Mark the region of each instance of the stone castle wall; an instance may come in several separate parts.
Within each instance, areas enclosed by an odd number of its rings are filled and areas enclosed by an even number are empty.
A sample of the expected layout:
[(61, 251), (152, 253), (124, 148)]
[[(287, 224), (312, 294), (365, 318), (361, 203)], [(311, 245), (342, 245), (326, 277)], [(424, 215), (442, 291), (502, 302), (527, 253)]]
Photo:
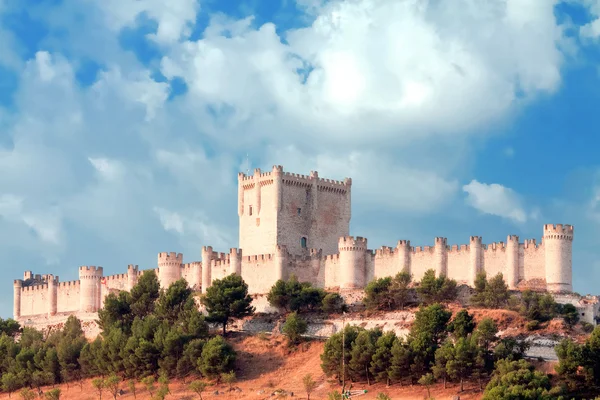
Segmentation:
[[(401, 271), (408, 271), (419, 282), (426, 270), (433, 269), (438, 276), (443, 275), (472, 286), (478, 273), (484, 270), (490, 278), (500, 272), (511, 289), (536, 288), (559, 292), (572, 292), (572, 251), (573, 227), (569, 225), (544, 225), (541, 243), (528, 239), (520, 244), (518, 236), (508, 236), (506, 242), (483, 244), (481, 237), (471, 236), (468, 244), (448, 246), (446, 238), (435, 238), (432, 246), (412, 247), (409, 240), (399, 240), (395, 248), (385, 247), (375, 250), (368, 249), (367, 238), (348, 236), (351, 213), (351, 178), (340, 181), (320, 178), (317, 172), (302, 175), (284, 172), (282, 166), (274, 166), (271, 172), (255, 171), (253, 177), (240, 173), (238, 179), (239, 249), (233, 248), (227, 253), (215, 252), (211, 246), (202, 246), (202, 260), (184, 264), (182, 253), (159, 253), (155, 270), (163, 289), (183, 277), (194, 290), (205, 292), (213, 281), (234, 273), (242, 276), (253, 295), (266, 294), (278, 279), (286, 279), (293, 275), (320, 288), (363, 289), (371, 279), (395, 275)], [(28, 270), (22, 279), (14, 281), (14, 314), (16, 318), (39, 315), (53, 316), (59, 313), (93, 313), (102, 307), (105, 297), (112, 292), (132, 290), (142, 272), (137, 266), (129, 265), (126, 273), (104, 277), (102, 267), (79, 267), (79, 281), (61, 282), (53, 275), (34, 275)]]

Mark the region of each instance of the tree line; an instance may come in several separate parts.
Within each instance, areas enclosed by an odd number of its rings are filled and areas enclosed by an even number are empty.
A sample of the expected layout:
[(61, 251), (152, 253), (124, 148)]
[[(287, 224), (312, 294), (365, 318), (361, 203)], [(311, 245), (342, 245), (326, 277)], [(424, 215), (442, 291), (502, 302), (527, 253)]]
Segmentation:
[[(233, 347), (220, 335), (210, 335), (209, 323), (219, 324), (225, 333), (226, 326), (232, 319), (250, 315), (254, 312), (245, 282), (239, 276), (234, 274), (213, 282), (211, 289), (199, 299), (208, 312), (206, 318), (199, 310), (195, 294), (184, 279), (176, 281), (165, 290), (161, 290), (156, 274), (152, 271), (145, 271), (130, 292), (111, 293), (105, 299), (103, 307), (98, 313), (98, 323), (102, 333), (91, 343), (86, 340), (79, 320), (74, 315), (68, 318), (62, 329), (45, 335), (34, 329), (27, 327), (22, 328), (13, 320), (0, 321), (0, 370), (2, 390), (10, 393), (21, 388), (40, 390), (41, 386), (75, 382), (81, 384), (84, 378), (101, 377), (96, 386), (106, 389), (116, 378), (152, 381), (156, 377), (165, 381), (172, 377), (183, 378), (194, 376), (219, 379), (222, 375), (233, 370), (236, 357)], [(162, 384), (156, 391), (165, 390)]]

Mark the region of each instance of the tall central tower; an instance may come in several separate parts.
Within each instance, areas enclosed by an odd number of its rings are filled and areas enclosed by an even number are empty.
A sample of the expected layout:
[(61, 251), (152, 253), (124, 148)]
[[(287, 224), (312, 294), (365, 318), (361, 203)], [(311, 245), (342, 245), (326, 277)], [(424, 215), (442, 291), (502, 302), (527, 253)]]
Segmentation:
[(284, 172), (283, 167), (275, 165), (270, 173), (255, 169), (254, 175), (238, 174), (239, 246), (245, 256), (273, 253), (276, 245), (285, 246), (290, 254), (300, 255), (307, 254), (309, 248), (322, 249), (324, 255), (338, 253), (338, 238), (348, 235), (351, 212), (351, 179), (347, 178), (341, 181), (319, 178), (317, 172), (313, 171), (308, 176)]

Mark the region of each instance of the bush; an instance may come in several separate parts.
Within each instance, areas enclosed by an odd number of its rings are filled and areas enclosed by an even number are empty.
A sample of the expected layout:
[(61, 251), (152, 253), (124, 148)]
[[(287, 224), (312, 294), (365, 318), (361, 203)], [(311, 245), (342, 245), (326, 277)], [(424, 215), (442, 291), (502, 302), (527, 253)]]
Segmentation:
[(201, 358), (198, 359), (198, 366), (200, 371), (204, 376), (213, 377), (218, 376), (222, 373), (227, 372), (232, 370), (236, 359), (236, 355), (234, 350), (231, 345), (226, 342), (224, 338), (220, 336), (216, 336), (208, 341), (203, 348)]
[(533, 320), (528, 322), (527, 321), (526, 328), (528, 331), (534, 331), (540, 329), (541, 325), (539, 321), (537, 320)]
[(340, 313), (346, 311), (346, 306), (343, 297), (337, 293), (327, 293), (323, 299), (322, 304), (322, 310), (327, 313)]
[(427, 304), (448, 302), (456, 299), (457, 293), (457, 282), (444, 276), (436, 277), (433, 269), (430, 270), (426, 271), (417, 289), (417, 291), (423, 302)]
[(579, 320), (579, 313), (574, 305), (570, 304), (565, 304), (561, 309), (561, 314), (563, 317), (565, 324), (570, 328), (572, 328)]
[(288, 337), (289, 344), (296, 344), (300, 342), (302, 336), (307, 330), (307, 322), (303, 319), (295, 312), (293, 312), (287, 317), (282, 329), (284, 334)]
[(321, 308), (326, 293), (322, 289), (314, 288), (309, 282), (299, 282), (296, 276), (292, 275), (288, 281), (278, 280), (273, 286), (267, 296), (270, 305), (289, 311), (313, 310), (317, 310)]
[(582, 328), (583, 331), (587, 333), (591, 333), (594, 329), (594, 325), (590, 323), (585, 321), (581, 321), (580, 324)]
[(551, 295), (547, 293), (545, 294), (536, 293), (529, 290), (526, 290), (522, 292), (519, 312), (525, 317), (530, 320), (536, 320), (540, 322), (544, 322), (553, 318), (556, 314), (558, 306)]

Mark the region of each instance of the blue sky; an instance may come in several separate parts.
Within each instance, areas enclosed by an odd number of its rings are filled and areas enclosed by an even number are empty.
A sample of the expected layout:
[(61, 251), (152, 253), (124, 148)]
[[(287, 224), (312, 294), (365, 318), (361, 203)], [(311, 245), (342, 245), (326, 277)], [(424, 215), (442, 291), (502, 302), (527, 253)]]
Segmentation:
[(0, 269), (0, 317), (12, 315), (12, 280), (21, 277), (24, 270), (58, 274), (63, 281), (77, 279), (78, 265), (103, 265), (107, 274), (122, 273), (129, 263), (154, 268), (158, 251), (182, 251), (186, 262), (200, 259), (201, 245), (211, 245), (223, 252), (237, 245), (237, 171), (283, 163), (285, 170), (301, 173), (317, 170), (321, 176), (337, 179), (353, 177), (353, 213), (351, 234), (368, 237), (372, 249), (407, 238), (415, 245), (432, 244), (434, 236), (446, 236), (451, 244), (467, 243), (470, 235), (482, 235), (485, 243), (505, 240), (508, 233), (540, 240), (543, 223), (575, 224), (574, 285), (579, 293), (597, 293), (595, 282), (600, 278), (600, 164), (597, 108), (600, 100), (600, 0), (497, 0), (484, 3), (462, 0), (452, 2), (379, 0), (248, 2), (228, 1), (158, 0), (0, 0)]

